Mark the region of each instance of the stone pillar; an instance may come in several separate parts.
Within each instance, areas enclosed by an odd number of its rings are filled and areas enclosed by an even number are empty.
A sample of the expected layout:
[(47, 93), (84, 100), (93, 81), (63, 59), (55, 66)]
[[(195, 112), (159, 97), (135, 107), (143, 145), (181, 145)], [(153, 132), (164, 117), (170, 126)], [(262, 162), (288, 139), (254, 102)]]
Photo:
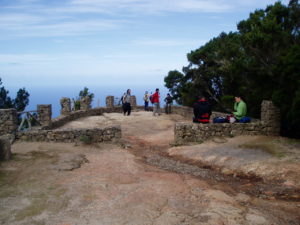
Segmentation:
[(261, 105), (261, 120), (264, 124), (266, 127), (265, 126), (265, 131), (266, 135), (280, 135), (280, 110), (274, 105), (272, 101), (263, 100), (262, 104)]
[(87, 110), (91, 108), (91, 98), (87, 96), (85, 96), (81, 98), (80, 101), (80, 110)]
[(38, 120), (41, 124), (43, 126), (51, 126), (52, 109), (52, 105), (50, 104), (45, 104), (41, 105), (37, 105), (38, 116)]
[(11, 153), (11, 144), (9, 139), (2, 137), (0, 137), (0, 161), (8, 160), (11, 159), (12, 154)]
[(106, 107), (109, 108), (113, 108), (114, 106), (114, 96), (107, 96), (106, 99)]
[(0, 135), (7, 134), (15, 133), (15, 132), (17, 129), (17, 124), (18, 122), (17, 117), (17, 113), (16, 109), (10, 108), (12, 109), (0, 109)]
[(61, 115), (68, 115), (71, 111), (71, 102), (70, 98), (63, 97), (63, 99), (62, 97), (60, 101), (61, 109)]
[(130, 97), (130, 103), (132, 108), (136, 108), (137, 105), (136, 100), (136, 95), (135, 97), (134, 95)]

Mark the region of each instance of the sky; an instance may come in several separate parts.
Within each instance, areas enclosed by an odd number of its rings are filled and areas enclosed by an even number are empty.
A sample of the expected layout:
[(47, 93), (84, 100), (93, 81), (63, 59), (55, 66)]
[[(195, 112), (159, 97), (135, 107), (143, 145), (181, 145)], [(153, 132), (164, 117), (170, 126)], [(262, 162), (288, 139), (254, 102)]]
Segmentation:
[[(146, 85), (163, 85), (163, 80), (170, 70), (180, 70), (187, 65), (186, 54), (193, 50), (198, 48), (222, 32), (236, 31), (236, 26), (239, 21), (248, 18), (249, 13), (275, 2), (270, 0), (127, 0), (0, 0), (0, 75), (5, 87), (64, 87), (97, 85), (109, 87), (115, 85), (131, 86)], [(287, 0), (282, 2), (287, 4)]]

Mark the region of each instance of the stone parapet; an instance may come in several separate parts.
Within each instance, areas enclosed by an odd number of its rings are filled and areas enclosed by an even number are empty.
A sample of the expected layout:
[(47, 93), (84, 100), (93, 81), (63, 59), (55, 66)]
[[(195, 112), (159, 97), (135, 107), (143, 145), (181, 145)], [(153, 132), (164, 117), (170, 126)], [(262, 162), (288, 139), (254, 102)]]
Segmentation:
[(172, 112), (173, 114), (177, 114), (189, 119), (192, 121), (193, 116), (194, 116), (193, 112), (193, 108), (185, 106), (176, 106), (172, 105), (171, 108), (172, 106)]
[(42, 126), (51, 126), (52, 109), (52, 108), (51, 104), (44, 104), (42, 105), (37, 105), (38, 119), (38, 120)]
[(91, 107), (91, 98), (87, 96), (85, 96), (81, 98), (80, 101), (80, 110), (89, 110)]
[[(69, 114), (67, 115), (62, 115), (56, 118), (52, 119), (51, 125), (51, 129), (54, 129), (62, 126), (69, 122), (70, 122), (77, 119), (90, 116), (94, 116), (103, 115), (103, 113), (120, 113), (122, 112), (122, 108), (120, 107), (106, 108), (108, 107), (98, 107), (100, 108), (95, 108), (87, 110), (83, 110), (73, 111)], [(50, 128), (47, 126), (43, 128), (46, 129)]]
[(136, 96), (132, 95), (134, 96), (130, 96), (130, 104), (133, 109), (135, 109), (137, 106)]
[(68, 115), (71, 111), (71, 102), (70, 98), (63, 97), (63, 99), (62, 97), (60, 101), (61, 109), (61, 115)]
[(93, 143), (106, 142), (118, 142), (121, 138), (121, 126), (111, 126), (106, 128), (84, 129), (72, 129), (50, 130), (35, 130), (24, 132), (18, 132), (15, 138), (24, 141), (48, 142), (61, 142), (65, 143), (82, 142), (89, 142)]
[(266, 129), (267, 135), (280, 135), (280, 110), (274, 105), (272, 101), (270, 101), (264, 100), (261, 105), (261, 121), (264, 123), (267, 128)]
[(17, 129), (17, 113), (16, 109), (10, 108), (12, 109), (0, 109), (0, 135), (9, 134), (15, 133)]
[(106, 99), (106, 107), (109, 108), (113, 108), (114, 106), (114, 96), (107, 96)]
[(10, 139), (6, 138), (8, 137), (0, 136), (0, 161), (3, 161), (11, 159), (12, 154), (11, 153), (11, 143)]
[(259, 121), (254, 123), (215, 123), (201, 124), (184, 122), (176, 123), (174, 129), (175, 143), (179, 144), (191, 142), (200, 142), (204, 141), (213, 137), (229, 137), (241, 135), (268, 135), (268, 130), (264, 123)]

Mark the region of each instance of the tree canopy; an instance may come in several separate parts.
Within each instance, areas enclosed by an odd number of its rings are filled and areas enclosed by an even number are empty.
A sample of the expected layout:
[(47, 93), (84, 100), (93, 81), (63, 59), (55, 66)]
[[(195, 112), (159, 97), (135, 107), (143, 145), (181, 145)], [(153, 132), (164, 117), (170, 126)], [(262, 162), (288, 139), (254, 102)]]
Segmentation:
[(0, 109), (13, 108), (14, 108), (18, 111), (23, 111), (29, 103), (29, 94), (26, 90), (25, 88), (19, 89), (18, 91), (15, 99), (13, 99), (8, 95), (9, 93), (10, 92), (6, 90), (4, 86), (2, 86), (2, 80), (0, 77)]
[(266, 99), (271, 100), (280, 108), (282, 120), (282, 130), (284, 135), (300, 137), (300, 64), (300, 42), (299, 38), (300, 28), (300, 8), (298, 0), (291, 0), (288, 5), (277, 2), (262, 9), (257, 10), (251, 13), (248, 18), (238, 23), (236, 32), (222, 33), (199, 48), (188, 53), (187, 57), (189, 64), (180, 71), (170, 71), (165, 78), (165, 84), (179, 104), (190, 105), (194, 102), (196, 95), (204, 94), (208, 96), (216, 108), (220, 109), (227, 110), (231, 107), (234, 95), (241, 95), (247, 103), (249, 110), (249, 115), (255, 117), (259, 117), (260, 113), (260, 107), (262, 100)]

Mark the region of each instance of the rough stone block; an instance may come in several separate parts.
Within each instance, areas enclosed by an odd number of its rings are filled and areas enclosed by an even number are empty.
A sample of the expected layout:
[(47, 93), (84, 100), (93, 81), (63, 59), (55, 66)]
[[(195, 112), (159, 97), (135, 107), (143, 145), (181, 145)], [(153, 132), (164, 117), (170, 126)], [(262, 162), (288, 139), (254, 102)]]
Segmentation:
[(11, 145), (10, 140), (6, 138), (0, 137), (0, 161), (9, 160), (10, 160), (12, 156), (11, 151)]

